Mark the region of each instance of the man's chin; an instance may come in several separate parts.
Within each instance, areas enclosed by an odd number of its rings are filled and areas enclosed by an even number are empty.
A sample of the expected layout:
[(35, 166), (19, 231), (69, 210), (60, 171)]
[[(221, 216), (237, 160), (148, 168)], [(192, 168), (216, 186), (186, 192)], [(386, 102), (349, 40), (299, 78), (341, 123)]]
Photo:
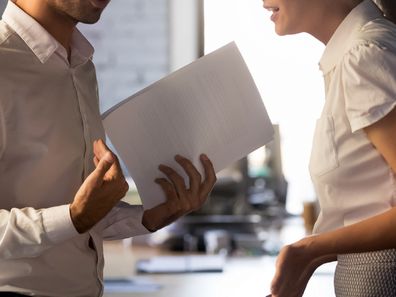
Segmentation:
[(78, 22), (86, 24), (93, 24), (97, 23), (100, 19), (101, 15), (101, 13), (97, 14), (99, 15), (95, 15), (83, 17), (80, 18), (76, 21)]

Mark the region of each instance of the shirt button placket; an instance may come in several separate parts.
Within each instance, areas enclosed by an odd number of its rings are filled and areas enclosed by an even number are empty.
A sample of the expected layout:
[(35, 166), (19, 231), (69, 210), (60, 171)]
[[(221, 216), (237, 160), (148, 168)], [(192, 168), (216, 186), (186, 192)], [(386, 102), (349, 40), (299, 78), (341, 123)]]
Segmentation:
[[(83, 170), (84, 180), (88, 174), (89, 163), (88, 152), (90, 137), (89, 132), (89, 127), (86, 112), (84, 107), (84, 103), (80, 95), (78, 88), (79, 85), (77, 75), (78, 70), (78, 66), (76, 67), (70, 68), (70, 71), (75, 91), (77, 101), (80, 113), (82, 126), (83, 126), (84, 144), (84, 166)], [(99, 277), (100, 273), (99, 269), (100, 269), (99, 257), (97, 252), (97, 248), (95, 246), (96, 260), (96, 268), (93, 273), (97, 280), (99, 287), (99, 292), (98, 296), (102, 296), (103, 292), (103, 285)]]

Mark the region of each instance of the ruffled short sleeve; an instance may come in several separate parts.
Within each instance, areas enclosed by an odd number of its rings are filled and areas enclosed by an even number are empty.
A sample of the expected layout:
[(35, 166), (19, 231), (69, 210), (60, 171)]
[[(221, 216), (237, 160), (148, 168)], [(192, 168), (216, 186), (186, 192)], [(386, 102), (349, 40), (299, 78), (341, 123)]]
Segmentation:
[(345, 57), (343, 65), (343, 72), (342, 85), (344, 92), (346, 112), (353, 133), (378, 121), (388, 114), (396, 105), (396, 51), (392, 50), (373, 44), (368, 43), (354, 47)]

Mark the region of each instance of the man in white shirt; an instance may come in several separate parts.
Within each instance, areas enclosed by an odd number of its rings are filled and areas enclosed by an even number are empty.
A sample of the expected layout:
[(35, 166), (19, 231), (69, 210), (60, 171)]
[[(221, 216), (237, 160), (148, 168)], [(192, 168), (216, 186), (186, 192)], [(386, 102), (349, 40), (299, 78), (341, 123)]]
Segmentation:
[(96, 77), (92, 60), (93, 48), (75, 27), (78, 22), (95, 23), (110, 0), (17, 0), (9, 2), (0, 23), (0, 206), (0, 296), (10, 296), (10, 292), (24, 295), (43, 296), (101, 296), (103, 292), (103, 258), (102, 239), (120, 239), (154, 231), (170, 223), (179, 217), (201, 206), (205, 201), (216, 180), (212, 164), (205, 155), (200, 156), (207, 178), (203, 179), (190, 161), (180, 156), (175, 157), (190, 179), (187, 189), (182, 178), (171, 168), (162, 165), (158, 168), (168, 179), (160, 178), (155, 181), (162, 187), (167, 196), (167, 202), (149, 210), (143, 210), (141, 206), (132, 206), (119, 201), (127, 192), (127, 185), (117, 160), (103, 142), (105, 136), (99, 112)]

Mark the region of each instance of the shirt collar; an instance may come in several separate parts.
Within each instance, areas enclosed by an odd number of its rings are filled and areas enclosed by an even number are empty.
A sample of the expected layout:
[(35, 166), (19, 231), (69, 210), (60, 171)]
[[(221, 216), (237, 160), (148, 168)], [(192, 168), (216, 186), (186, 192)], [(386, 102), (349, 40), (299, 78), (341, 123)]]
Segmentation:
[[(13, 1), (8, 1), (7, 6), (3, 14), (2, 19), (21, 37), (26, 44), (33, 52), (42, 63), (45, 63), (56, 51), (67, 60), (67, 53), (63, 46), (61, 46), (57, 40), (50, 34), (33, 18), (16, 5)], [(84, 61), (92, 58), (94, 51), (93, 47), (76, 27), (72, 36), (72, 52), (76, 50), (78, 56), (80, 56)]]
[(349, 49), (356, 33), (368, 22), (384, 15), (372, 0), (365, 0), (354, 8), (347, 16), (338, 27), (326, 46), (326, 47), (319, 64), (324, 75), (331, 70), (341, 59)]

